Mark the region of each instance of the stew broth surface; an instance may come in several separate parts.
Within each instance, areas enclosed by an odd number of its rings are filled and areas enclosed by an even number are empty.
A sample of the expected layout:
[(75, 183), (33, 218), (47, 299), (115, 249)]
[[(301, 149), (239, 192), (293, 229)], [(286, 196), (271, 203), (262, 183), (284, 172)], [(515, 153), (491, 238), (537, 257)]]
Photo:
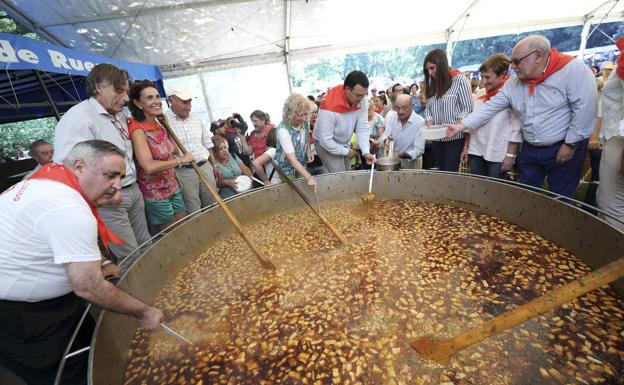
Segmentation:
[(624, 384), (624, 301), (609, 287), (598, 289), (537, 318), (485, 340), (456, 354), (446, 367), (420, 358), (408, 345), (411, 339), (428, 334), (447, 338), (490, 319), (589, 272), (590, 268), (574, 255), (535, 234), (503, 220), (469, 210), (446, 205), (413, 201), (377, 199), (365, 205), (358, 201), (326, 204), (321, 211), (354, 245), (345, 248), (308, 208), (274, 215), (246, 228), (278, 270), (274, 272), (263, 269), (238, 233), (209, 245), (204, 253), (177, 274), (176, 279), (162, 287), (153, 304), (165, 313), (165, 323), (196, 344), (191, 346), (162, 333), (149, 333), (139, 327), (130, 346), (124, 384), (498, 384)]

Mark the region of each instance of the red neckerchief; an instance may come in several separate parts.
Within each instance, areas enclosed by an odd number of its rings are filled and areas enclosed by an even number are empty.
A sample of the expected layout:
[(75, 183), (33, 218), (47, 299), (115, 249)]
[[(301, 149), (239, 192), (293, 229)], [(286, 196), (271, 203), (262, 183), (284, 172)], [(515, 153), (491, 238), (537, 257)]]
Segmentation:
[(478, 99), (482, 100), (487, 101), (498, 93), (498, 92), (504, 85), (506, 81), (510, 78), (509, 75), (505, 75), (500, 85), (490, 91), (488, 91), (483, 95), (479, 96)]
[(456, 76), (461, 74), (461, 71), (460, 71), (456, 69), (451, 68), (449, 71), (449, 73), (451, 77), (452, 78)]
[(159, 131), (162, 126), (158, 121), (154, 122), (149, 122), (145, 121), (141, 122), (132, 118), (128, 118), (128, 131), (130, 136), (138, 129), (143, 129), (146, 133), (150, 131)]
[(548, 64), (543, 74), (537, 78), (529, 80), (520, 80), (525, 84), (529, 84), (529, 95), (533, 95), (535, 90), (536, 86), (545, 80), (550, 76), (561, 69), (571, 61), (575, 58), (569, 55), (561, 54), (555, 49), (551, 47), (550, 54), (550, 59)]
[(333, 112), (342, 113), (348, 112), (355, 111), (360, 109), (359, 105), (357, 106), (350, 106), (347, 101), (345, 92), (344, 85), (338, 85), (328, 91), (323, 100), (321, 104), (320, 109), (328, 110)]
[(87, 198), (81, 188), (74, 174), (64, 166), (51, 163), (42, 167), (32, 175), (29, 179), (47, 179), (61, 183), (73, 189), (78, 192), (89, 206), (97, 222), (98, 233), (106, 250), (108, 251), (108, 243), (123, 244), (124, 240), (119, 237), (105, 225), (97, 209)]
[(624, 37), (619, 39), (618, 39), (616, 43), (616, 47), (620, 50), (620, 54), (616, 62), (617, 66), (616, 71), (617, 76), (621, 79), (624, 80), (624, 54), (621, 53), (624, 49)]

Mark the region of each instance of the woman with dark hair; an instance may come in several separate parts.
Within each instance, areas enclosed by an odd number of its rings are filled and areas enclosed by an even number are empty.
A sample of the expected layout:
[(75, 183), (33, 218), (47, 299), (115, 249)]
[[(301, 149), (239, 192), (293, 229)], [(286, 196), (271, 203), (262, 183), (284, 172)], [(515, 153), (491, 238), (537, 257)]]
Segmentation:
[[(250, 169), (234, 154), (230, 153), (228, 142), (225, 138), (214, 136), (213, 141), (216, 161), (222, 175), (222, 179), (216, 183), (219, 188), (218, 192), (221, 198), (225, 199), (235, 195), (251, 187), (251, 180), (252, 174)], [(240, 179), (236, 179), (243, 175), (247, 176), (249, 184), (245, 187), (239, 184)]]
[[(425, 118), (427, 126), (457, 123), (472, 111), (473, 105), (470, 81), (458, 71), (449, 67), (445, 51), (436, 49), (427, 54), (423, 62), (424, 82), (424, 90), (427, 100)], [(460, 157), (463, 147), (463, 134), (461, 132), (452, 137), (433, 141), (433, 151), (440, 170), (457, 172), (459, 168)]]
[(132, 116), (128, 121), (128, 128), (136, 160), (138, 165), (137, 174), (137, 181), (145, 201), (146, 215), (149, 224), (162, 230), (174, 222), (182, 218), (187, 214), (180, 188), (174, 174), (174, 168), (191, 162), (194, 158), (190, 152), (185, 154), (178, 158), (174, 158), (173, 153), (180, 154), (180, 150), (170, 139), (165, 128), (168, 124), (162, 110), (162, 101), (157, 89), (150, 80), (134, 81), (130, 88), (128, 106)]
[[(499, 112), (487, 123), (476, 130), (466, 130), (464, 148), (461, 157), (463, 162), (469, 160), (471, 173), (503, 179), (506, 172), (512, 168), (522, 137), (520, 132), (521, 124), (519, 117), (509, 108)], [(502, 88), (509, 77), (508, 72), (510, 60), (504, 53), (499, 53), (487, 58), (479, 68), (486, 93), (478, 98), (475, 103), (475, 108), (489, 101)]]

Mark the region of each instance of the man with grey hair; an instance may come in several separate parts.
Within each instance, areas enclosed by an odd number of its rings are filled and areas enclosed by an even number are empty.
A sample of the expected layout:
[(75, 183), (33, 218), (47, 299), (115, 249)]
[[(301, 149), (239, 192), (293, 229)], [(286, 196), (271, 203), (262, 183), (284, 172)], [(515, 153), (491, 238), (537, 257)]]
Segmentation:
[(86, 140), (99, 139), (113, 143), (125, 152), (126, 170), (121, 190), (111, 199), (111, 203), (100, 207), (99, 211), (105, 223), (109, 227), (125, 241), (122, 245), (111, 245), (111, 250), (118, 258), (122, 259), (129, 255), (140, 245), (149, 241), (150, 237), (147, 226), (143, 196), (136, 183), (136, 166), (133, 159), (133, 147), (128, 135), (127, 118), (122, 110), (128, 101), (128, 75), (126, 71), (106, 63), (95, 65), (86, 79), (87, 89), (91, 99), (83, 101), (67, 111), (56, 126), (54, 141), (55, 154), (54, 163), (60, 163), (76, 143)]
[[(210, 130), (205, 127), (197, 116), (191, 112), (193, 95), (187, 90), (181, 87), (176, 87), (168, 91), (168, 101), (172, 110), (166, 112), (167, 118), (171, 128), (187, 151), (191, 152), (199, 168), (212, 187), (217, 191), (216, 179), (220, 178), (220, 173), (214, 159), (212, 137)], [(188, 213), (192, 213), (215, 202), (212, 196), (191, 165), (183, 165), (174, 170), (179, 181), (185, 205)]]
[(390, 139), (394, 141), (394, 153), (388, 155), (401, 159), (401, 168), (417, 168), (416, 160), (424, 151), (425, 141), (421, 133), (421, 127), (425, 127), (425, 120), (414, 112), (413, 109), (411, 96), (406, 94), (396, 94), (397, 96), (394, 106), (396, 113), (390, 118), (386, 120), (385, 130), (379, 141), (385, 141), (385, 139)]
[[(121, 240), (101, 221), (97, 208), (110, 202), (121, 188), (126, 168), (125, 153), (111, 143), (101, 140), (89, 140), (77, 144), (69, 151), (62, 165), (50, 163), (44, 166), (30, 178), (15, 185), (0, 196), (0, 226), (6, 230), (0, 233), (0, 347), (0, 364), (19, 376), (29, 384), (52, 384), (64, 350), (85, 308), (84, 300), (92, 302), (106, 309), (136, 317), (145, 329), (156, 331), (163, 317), (161, 311), (139, 301), (104, 279), (103, 267), (106, 262), (101, 255), (98, 243), (98, 235), (104, 247)], [(64, 376), (63, 383), (82, 383), (86, 374), (86, 365), (73, 359), (68, 362), (67, 373), (71, 380)]]
[(43, 166), (52, 162), (52, 160), (54, 153), (54, 149), (52, 145), (43, 139), (38, 139), (33, 141), (29, 147), (29, 155), (38, 163), (35, 169), (27, 174), (23, 179), (29, 178), (33, 173), (37, 171)]
[[(597, 91), (593, 75), (581, 60), (576, 60), (571, 56), (558, 53), (556, 49), (551, 48), (547, 38), (537, 35), (531, 35), (519, 41), (513, 49), (511, 63), (517, 75), (505, 83), (501, 90), (485, 104), (464, 118), (461, 123), (448, 125), (447, 136), (449, 137), (466, 128), (477, 129), (485, 124), (499, 112), (507, 108), (512, 108), (520, 117), (524, 142), (517, 161), (520, 182), (535, 187), (542, 187), (546, 177), (550, 191), (569, 197), (573, 196), (580, 180), (589, 136), (593, 131), (597, 105)], [(514, 154), (507, 154), (509, 158)]]

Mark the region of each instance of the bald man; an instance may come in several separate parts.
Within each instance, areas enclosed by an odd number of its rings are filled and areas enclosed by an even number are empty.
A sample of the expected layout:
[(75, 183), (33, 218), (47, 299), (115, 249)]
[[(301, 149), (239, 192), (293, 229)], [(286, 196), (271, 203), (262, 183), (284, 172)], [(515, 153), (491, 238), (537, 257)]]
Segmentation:
[(517, 75), (508, 81), (494, 97), (466, 117), (458, 124), (447, 125), (447, 137), (467, 128), (477, 129), (486, 123), (499, 112), (510, 107), (520, 116), (524, 141), (516, 163), (518, 167), (520, 182), (535, 187), (542, 187), (546, 177), (550, 191), (569, 197), (574, 195), (580, 179), (589, 136), (593, 129), (597, 106), (597, 91), (593, 75), (583, 62), (576, 60), (571, 56), (561, 54), (551, 47), (548, 39), (538, 35), (531, 35), (519, 41), (512, 51), (512, 67)]
[(397, 112), (389, 117), (386, 122), (386, 128), (382, 136), (382, 140), (389, 138), (394, 139), (394, 157), (402, 159), (402, 168), (415, 168), (415, 161), (424, 151), (425, 141), (421, 133), (421, 129), (425, 124), (425, 120), (413, 111), (412, 100), (411, 96), (406, 94), (401, 94), (397, 96), (394, 107)]

